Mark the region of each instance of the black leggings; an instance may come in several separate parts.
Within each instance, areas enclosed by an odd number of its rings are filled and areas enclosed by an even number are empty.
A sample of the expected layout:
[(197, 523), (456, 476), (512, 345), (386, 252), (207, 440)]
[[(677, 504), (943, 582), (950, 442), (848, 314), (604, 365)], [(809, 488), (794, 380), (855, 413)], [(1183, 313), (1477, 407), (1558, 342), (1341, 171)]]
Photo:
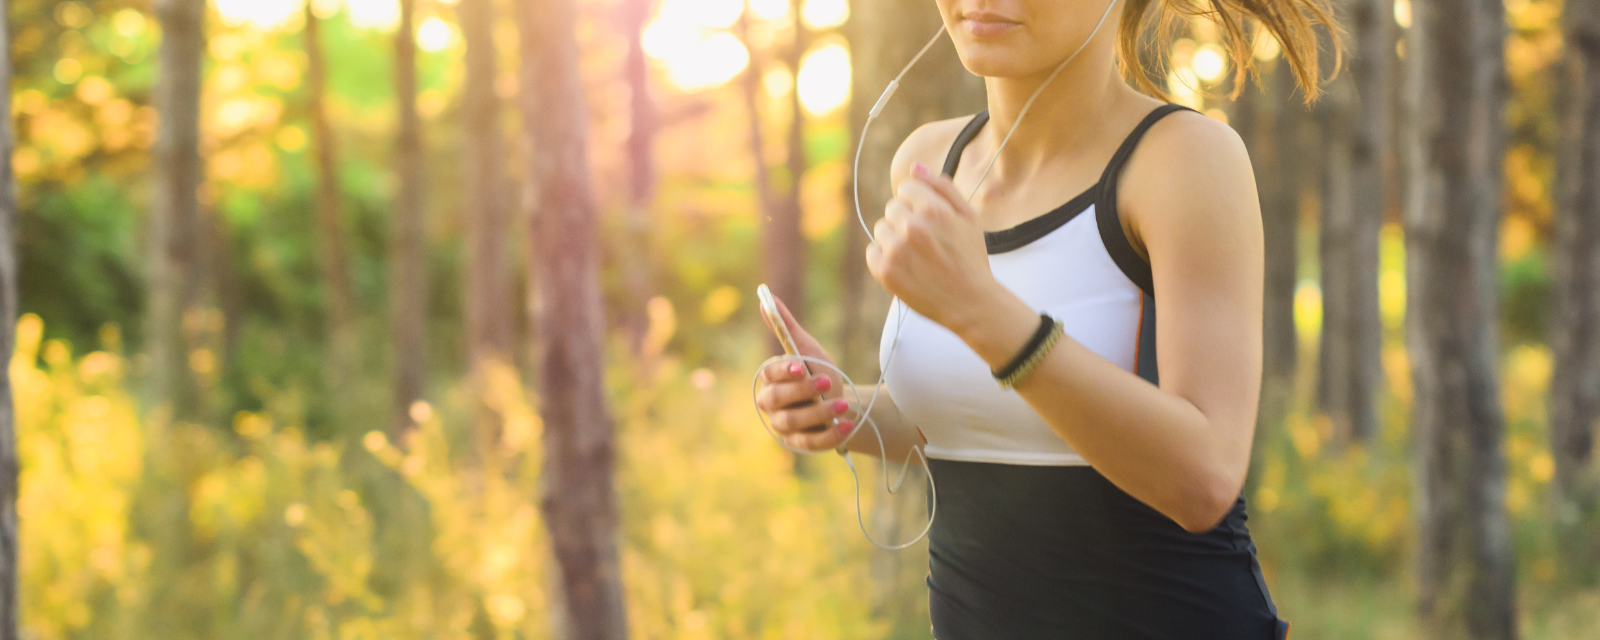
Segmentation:
[(1287, 625), (1279, 620), (1256, 560), (1241, 496), (1219, 526), (1204, 534), (1189, 534), (1170, 519), (1117, 488), (1089, 466), (1035, 466), (934, 460), (929, 464), (937, 486), (937, 515), (930, 534), (929, 604), (935, 640), (1047, 639), (1270, 640), (1286, 637)]

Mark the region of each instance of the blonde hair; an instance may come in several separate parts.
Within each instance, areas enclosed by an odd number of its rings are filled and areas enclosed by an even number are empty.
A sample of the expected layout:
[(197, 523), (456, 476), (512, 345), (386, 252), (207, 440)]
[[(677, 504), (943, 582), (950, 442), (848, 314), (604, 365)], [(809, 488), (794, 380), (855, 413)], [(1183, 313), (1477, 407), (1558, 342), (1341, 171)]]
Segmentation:
[(1342, 63), (1341, 33), (1328, 0), (1126, 0), (1122, 13), (1117, 46), (1119, 68), (1144, 92), (1168, 101), (1170, 97), (1160, 84), (1165, 81), (1166, 64), (1180, 18), (1197, 17), (1210, 20), (1221, 28), (1223, 45), (1234, 67), (1232, 97), (1236, 97), (1250, 80), (1260, 78), (1254, 55), (1255, 39), (1260, 35), (1271, 36), (1280, 45), (1282, 57), (1304, 94), (1307, 103), (1313, 102), (1320, 92), (1322, 83), (1317, 26), (1321, 25), (1329, 35), (1335, 75)]

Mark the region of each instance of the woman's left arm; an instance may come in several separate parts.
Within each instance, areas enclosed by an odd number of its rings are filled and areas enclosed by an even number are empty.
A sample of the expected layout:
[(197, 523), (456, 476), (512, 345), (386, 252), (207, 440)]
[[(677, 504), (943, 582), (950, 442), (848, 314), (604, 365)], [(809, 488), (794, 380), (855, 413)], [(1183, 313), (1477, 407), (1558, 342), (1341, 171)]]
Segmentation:
[[(1254, 178), (1245, 149), (1234, 131), (1209, 119), (1173, 117), (1168, 132), (1158, 125), (1125, 171), (1122, 184), (1138, 186), (1118, 193), (1123, 215), (1129, 215), (1150, 260), (1159, 303), (1157, 353), (1160, 369), (1159, 389), (1068, 338), (1062, 339), (1036, 369), (1016, 386), (1016, 390), (1074, 450), (1114, 484), (1192, 532), (1210, 531), (1226, 514), (1242, 486), (1250, 454), (1260, 386), (1262, 340), (1263, 240)], [(1037, 312), (992, 278), (982, 247), (982, 226), (951, 183), (918, 167), (917, 180), (905, 181), (880, 228), (879, 246), (869, 249), (868, 264), (883, 285), (914, 309), (959, 334), (995, 371), (1014, 357), (1038, 326)]]

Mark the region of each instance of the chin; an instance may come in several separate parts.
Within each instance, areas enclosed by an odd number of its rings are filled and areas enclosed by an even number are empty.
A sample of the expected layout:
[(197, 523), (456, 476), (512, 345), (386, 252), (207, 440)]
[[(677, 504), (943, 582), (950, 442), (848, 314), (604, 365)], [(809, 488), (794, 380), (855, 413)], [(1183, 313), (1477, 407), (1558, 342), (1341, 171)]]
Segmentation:
[(981, 77), (1009, 78), (1030, 76), (1041, 72), (1041, 68), (1031, 56), (1021, 55), (1007, 47), (984, 45), (974, 45), (958, 49), (959, 57), (963, 65), (969, 72)]

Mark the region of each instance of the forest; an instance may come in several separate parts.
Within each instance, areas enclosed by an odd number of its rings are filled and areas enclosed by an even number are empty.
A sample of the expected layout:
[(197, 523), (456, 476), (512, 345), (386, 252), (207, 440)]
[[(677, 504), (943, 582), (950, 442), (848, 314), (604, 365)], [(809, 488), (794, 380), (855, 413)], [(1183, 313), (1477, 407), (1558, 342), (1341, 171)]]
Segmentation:
[[(891, 302), (861, 259), (868, 242), (852, 201), (854, 179), (869, 223), (885, 209), (893, 152), (917, 125), (984, 109), (984, 80), (965, 72), (948, 39), (930, 50), (862, 140), (872, 103), (941, 23), (933, 0), (4, 0), (0, 97), (12, 106), (0, 132), (0, 350), (12, 353), (0, 390), (0, 640), (137, 639), (929, 638), (927, 541), (898, 552), (873, 548), (856, 524), (887, 540), (909, 540), (924, 524), (922, 477), (889, 495), (879, 478), (900, 468), (859, 456), (860, 489), (839, 455), (795, 456), (774, 442), (751, 403), (751, 376), (778, 348), (759, 312), (755, 287), (766, 282), (857, 381), (877, 379), (879, 326)], [(1324, 95), (1308, 104), (1272, 36), (1254, 28), (1247, 46), (1262, 73), (1244, 78), (1229, 62), (1225, 32), (1203, 15), (1179, 21), (1158, 82), (1177, 101), (1231, 126), (1247, 144), (1259, 187), (1266, 244), (1265, 372), (1245, 498), (1265, 580), (1295, 639), (1583, 639), (1600, 633), (1600, 0), (1330, 0), (1343, 29), (1324, 35)]]

